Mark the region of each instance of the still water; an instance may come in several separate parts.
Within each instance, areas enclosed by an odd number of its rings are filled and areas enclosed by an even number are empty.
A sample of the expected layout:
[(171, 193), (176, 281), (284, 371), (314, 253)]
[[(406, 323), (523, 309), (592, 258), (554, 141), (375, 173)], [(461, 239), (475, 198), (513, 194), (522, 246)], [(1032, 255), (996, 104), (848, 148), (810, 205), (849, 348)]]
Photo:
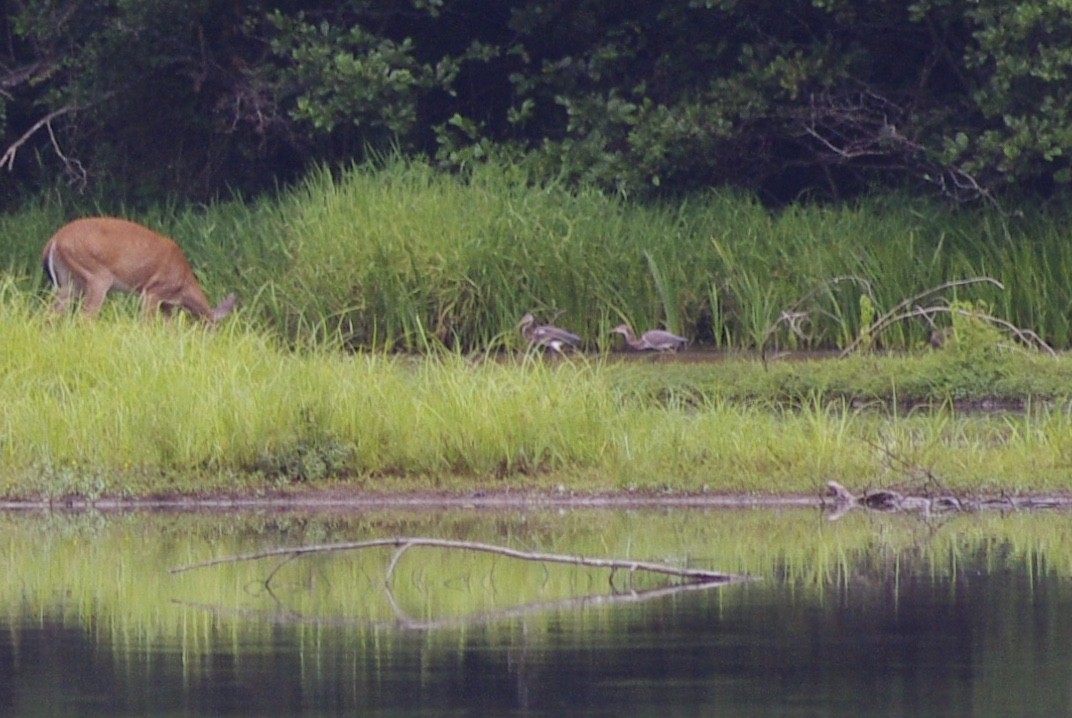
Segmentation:
[[(375, 512), (359, 515), (0, 515), (0, 716), (362, 715), (429, 716), (1060, 716), (1072, 711), (1072, 516), (1056, 513), (931, 518), (856, 513), (833, 523), (816, 511), (708, 511), (677, 509), (419, 513)], [(170, 568), (263, 550), (392, 536), (425, 536), (494, 543), (518, 549), (649, 560), (749, 574), (757, 580), (712, 588), (666, 592), (666, 579), (609, 580), (607, 572), (432, 549), (358, 551), (225, 563), (176, 574)]]

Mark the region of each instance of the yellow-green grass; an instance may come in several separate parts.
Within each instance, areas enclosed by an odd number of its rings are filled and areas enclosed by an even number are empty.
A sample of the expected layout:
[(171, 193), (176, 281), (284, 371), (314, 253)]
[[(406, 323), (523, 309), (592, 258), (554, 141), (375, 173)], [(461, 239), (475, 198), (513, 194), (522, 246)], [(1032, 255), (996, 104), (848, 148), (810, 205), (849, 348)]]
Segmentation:
[[(1069, 360), (1019, 355), (936, 353), (919, 359), (860, 357), (850, 360), (762, 364), (750, 358), (687, 366), (617, 361), (597, 355), (554, 360), (535, 355), (470, 356), (441, 352), (421, 357), (286, 348), (241, 316), (213, 330), (187, 321), (141, 322), (118, 301), (98, 320), (49, 317), (40, 302), (7, 285), (0, 298), (0, 494), (7, 497), (134, 496), (335, 487), (364, 491), (505, 490), (815, 493), (831, 478), (852, 487), (908, 485), (929, 476), (960, 492), (1047, 491), (1072, 487), (1072, 421), (1061, 400)], [(961, 414), (952, 404), (927, 412), (903, 410), (897, 402), (898, 382), (927, 381), (919, 366), (945, 369), (952, 383), (934, 395), (953, 398), (1000, 386), (999, 377), (1032, 376), (1031, 390), (1013, 395), (1041, 396), (1023, 412), (994, 415)]]

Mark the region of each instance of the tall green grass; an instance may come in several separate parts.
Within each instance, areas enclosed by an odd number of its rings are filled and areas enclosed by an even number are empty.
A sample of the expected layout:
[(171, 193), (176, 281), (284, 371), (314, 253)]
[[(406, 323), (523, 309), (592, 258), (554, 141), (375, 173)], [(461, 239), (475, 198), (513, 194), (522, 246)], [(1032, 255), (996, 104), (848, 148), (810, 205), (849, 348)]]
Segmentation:
[[(993, 313), (1063, 348), (1072, 343), (1072, 260), (1065, 214), (1058, 210), (1001, 215), (991, 210), (959, 210), (902, 197), (877, 198), (842, 207), (794, 206), (774, 212), (738, 192), (714, 191), (675, 202), (641, 205), (591, 189), (532, 183), (517, 167), (487, 164), (464, 175), (445, 174), (420, 161), (388, 159), (342, 172), (316, 171), (297, 187), (256, 203), (227, 202), (207, 207), (166, 207), (134, 217), (175, 238), (184, 246), (213, 298), (237, 289), (249, 317), (291, 343), (418, 351), (441, 345), (473, 350), (521, 345), (515, 324), (526, 310), (584, 335), (591, 349), (612, 347), (608, 329), (625, 320), (642, 329), (663, 325), (699, 343), (724, 348), (833, 348), (847, 346), (861, 332), (861, 297), (866, 295), (880, 315), (905, 299), (948, 281), (986, 275), (1003, 282), (1004, 290), (982, 284), (941, 293), (933, 300), (980, 302)], [(41, 202), (19, 214), (0, 217), (0, 250), (9, 273), (27, 290), (41, 290), (38, 262), (41, 245), (66, 216), (80, 210)], [(930, 327), (920, 319), (895, 324), (877, 340), (883, 347), (908, 348), (925, 342)]]

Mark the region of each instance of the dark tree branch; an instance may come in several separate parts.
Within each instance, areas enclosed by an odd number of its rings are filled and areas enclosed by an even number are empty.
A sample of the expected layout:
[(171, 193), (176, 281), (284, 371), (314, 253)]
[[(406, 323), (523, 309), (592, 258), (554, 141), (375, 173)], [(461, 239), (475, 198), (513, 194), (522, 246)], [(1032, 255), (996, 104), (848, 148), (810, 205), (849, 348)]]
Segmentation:
[(937, 162), (924, 145), (903, 133), (898, 127), (910, 123), (910, 110), (868, 88), (864, 88), (852, 93), (821, 92), (813, 94), (797, 122), (797, 129), (815, 154), (816, 161), (823, 166), (866, 167), (911, 175), (936, 186), (943, 195), (959, 202), (981, 199), (996, 205), (991, 192), (973, 175), (960, 167)]
[(78, 111), (79, 107), (75, 105), (66, 105), (44, 116), (35, 123), (18, 139), (9, 146), (0, 158), (0, 170), (6, 166), (9, 171), (13, 169), (15, 158), (20, 148), (43, 128), (47, 128), (51, 138), (53, 146), (57, 153), (65, 162), (69, 161), (59, 148), (51, 126), (52, 121), (61, 116)]

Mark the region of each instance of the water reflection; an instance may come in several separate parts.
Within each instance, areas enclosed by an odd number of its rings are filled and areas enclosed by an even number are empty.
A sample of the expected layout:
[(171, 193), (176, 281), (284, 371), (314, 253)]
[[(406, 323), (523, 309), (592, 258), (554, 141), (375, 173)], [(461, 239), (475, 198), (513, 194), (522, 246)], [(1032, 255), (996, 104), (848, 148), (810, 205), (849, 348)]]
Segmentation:
[[(812, 511), (609, 511), (420, 514), (378, 513), (358, 516), (0, 515), (0, 563), (8, 579), (0, 588), (0, 715), (616, 715), (1063, 715), (1072, 703), (1072, 630), (1064, 618), (1072, 607), (1072, 523), (1066, 515), (961, 516), (938, 520), (861, 513), (831, 525)], [(315, 556), (295, 561), (230, 564), (172, 577), (168, 567), (274, 547), (417, 534), (502, 544), (524, 549), (664, 561), (759, 576), (761, 581), (625, 603), (575, 602), (578, 595), (607, 594), (606, 574), (574, 567), (543, 567), (446, 551), (415, 551), (395, 566), (394, 595), (385, 597), (383, 580), (392, 552)], [(264, 578), (275, 569), (272, 592), (265, 591)]]

